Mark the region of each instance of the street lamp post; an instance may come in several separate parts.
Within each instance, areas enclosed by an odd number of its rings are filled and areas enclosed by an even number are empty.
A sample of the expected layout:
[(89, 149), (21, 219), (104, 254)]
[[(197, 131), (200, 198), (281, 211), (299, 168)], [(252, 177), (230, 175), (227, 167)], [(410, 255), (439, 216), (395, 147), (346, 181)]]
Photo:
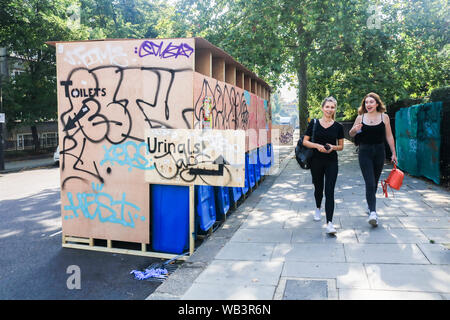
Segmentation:
[(4, 121), (5, 123), (5, 118), (3, 112), (3, 78), (8, 76), (7, 63), (7, 59), (6, 48), (0, 48), (0, 119), (0, 171), (4, 170), (5, 169), (4, 164), (4, 147), (3, 126)]

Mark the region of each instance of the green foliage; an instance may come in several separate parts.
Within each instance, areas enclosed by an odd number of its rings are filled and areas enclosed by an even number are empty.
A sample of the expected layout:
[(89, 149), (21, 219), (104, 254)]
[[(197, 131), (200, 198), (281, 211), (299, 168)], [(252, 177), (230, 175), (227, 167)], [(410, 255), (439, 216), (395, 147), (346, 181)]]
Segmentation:
[[(448, 86), (450, 53), (448, 25), (448, 0), (356, 1), (352, 0), (182, 0), (169, 2), (161, 0), (3, 0), (0, 9), (0, 44), (25, 61), (26, 74), (11, 80), (4, 89), (9, 94), (4, 103), (8, 118), (31, 122), (54, 117), (56, 110), (55, 58), (54, 49), (43, 44), (49, 40), (75, 40), (115, 38), (202, 37), (226, 51), (238, 61), (267, 81), (275, 89), (294, 81), (298, 90), (300, 123), (303, 128), (307, 117), (321, 116), (320, 103), (325, 96), (333, 95), (338, 101), (337, 120), (353, 120), (363, 96), (369, 92), (378, 92), (386, 105), (392, 105), (395, 101), (407, 99), (420, 99), (431, 94), (433, 100), (437, 93), (431, 93), (435, 88)], [(80, 7), (79, 20), (70, 21), (75, 15), (73, 8)], [(379, 13), (369, 11), (370, 5), (378, 5)], [(374, 19), (380, 22), (374, 29), (370, 22)], [(277, 110), (275, 94), (273, 108)]]
[(446, 86), (446, 87), (437, 88), (432, 91), (430, 95), (430, 100), (433, 102), (443, 101), (444, 102), (450, 102), (450, 86)]
[(17, 123), (32, 125), (37, 121), (55, 119), (57, 114), (55, 49), (44, 43), (48, 41), (62, 41), (113, 38), (154, 38), (159, 35), (158, 30), (163, 24), (160, 17), (164, 17), (165, 11), (170, 7), (163, 1), (129, 0), (80, 0), (76, 1), (68, 0), (3, 0), (0, 9), (0, 47), (6, 47), (13, 62), (18, 62), (24, 72), (17, 76), (2, 80), (4, 107), (9, 128)]
[[(320, 102), (325, 96), (332, 95), (338, 99), (338, 119), (353, 120), (363, 96), (372, 91), (379, 94), (387, 105), (401, 99), (425, 97), (434, 88), (448, 83), (448, 23), (445, 18), (449, 16), (447, 0), (360, 1), (348, 0), (328, 1), (266, 0), (204, 1), (181, 0), (177, 5), (180, 25), (189, 35), (205, 37), (214, 44), (222, 48), (275, 87), (280, 87), (283, 83), (293, 81), (286, 75), (295, 74), (299, 93), (300, 117), (304, 121), (308, 115), (320, 116)], [(377, 4), (380, 13), (369, 10), (369, 6)], [(380, 24), (371, 29), (371, 19), (379, 20)], [(306, 69), (306, 77), (302, 71), (302, 67)]]
[(2, 16), (0, 32), (0, 46), (6, 47), (9, 54), (10, 67), (15, 64), (24, 72), (11, 78), (2, 78), (3, 96), (3, 105), (9, 128), (17, 123), (33, 125), (38, 121), (56, 118), (57, 103), (56, 98), (56, 77), (55, 54), (54, 49), (44, 43), (50, 40), (69, 40), (74, 39), (81, 34), (85, 34), (79, 25), (72, 25), (68, 23), (70, 13), (67, 9), (71, 2), (67, 0), (30, 0), (26, 1), (12, 0), (5, 0), (0, 12), (0, 16)]

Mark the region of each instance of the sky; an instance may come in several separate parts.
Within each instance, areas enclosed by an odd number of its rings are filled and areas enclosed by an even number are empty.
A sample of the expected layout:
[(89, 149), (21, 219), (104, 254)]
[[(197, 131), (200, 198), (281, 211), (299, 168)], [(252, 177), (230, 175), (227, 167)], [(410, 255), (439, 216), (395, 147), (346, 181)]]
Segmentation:
[(296, 94), (297, 94), (295, 89), (289, 89), (288, 85), (284, 85), (280, 90), (281, 94), (281, 96), (284, 100), (289, 102), (296, 99)]

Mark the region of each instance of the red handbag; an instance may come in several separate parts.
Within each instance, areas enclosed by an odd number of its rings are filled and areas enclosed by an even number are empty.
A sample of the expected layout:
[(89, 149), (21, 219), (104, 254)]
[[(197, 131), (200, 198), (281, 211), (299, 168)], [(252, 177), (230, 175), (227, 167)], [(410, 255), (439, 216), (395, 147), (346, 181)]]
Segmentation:
[(394, 168), (390, 173), (387, 179), (382, 181), (381, 182), (381, 183), (385, 197), (388, 197), (387, 189), (387, 185), (393, 189), (399, 190), (402, 184), (404, 176), (404, 173), (396, 167), (396, 165), (394, 162)]

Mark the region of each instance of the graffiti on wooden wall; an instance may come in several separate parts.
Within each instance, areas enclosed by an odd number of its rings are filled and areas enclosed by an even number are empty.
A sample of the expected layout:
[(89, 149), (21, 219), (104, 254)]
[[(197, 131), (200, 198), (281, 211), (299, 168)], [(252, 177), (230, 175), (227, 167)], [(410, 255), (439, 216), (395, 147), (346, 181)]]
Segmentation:
[[(192, 128), (193, 111), (192, 104), (193, 40), (175, 40), (156, 40), (108, 41), (73, 43), (57, 43), (58, 102), (61, 172), (63, 227), (65, 234), (88, 237), (94, 232), (97, 237), (103, 235), (124, 241), (149, 242), (149, 186), (145, 179), (145, 172), (157, 170), (148, 157), (149, 152), (144, 130), (158, 128)], [(125, 231), (131, 229), (137, 232)]]

